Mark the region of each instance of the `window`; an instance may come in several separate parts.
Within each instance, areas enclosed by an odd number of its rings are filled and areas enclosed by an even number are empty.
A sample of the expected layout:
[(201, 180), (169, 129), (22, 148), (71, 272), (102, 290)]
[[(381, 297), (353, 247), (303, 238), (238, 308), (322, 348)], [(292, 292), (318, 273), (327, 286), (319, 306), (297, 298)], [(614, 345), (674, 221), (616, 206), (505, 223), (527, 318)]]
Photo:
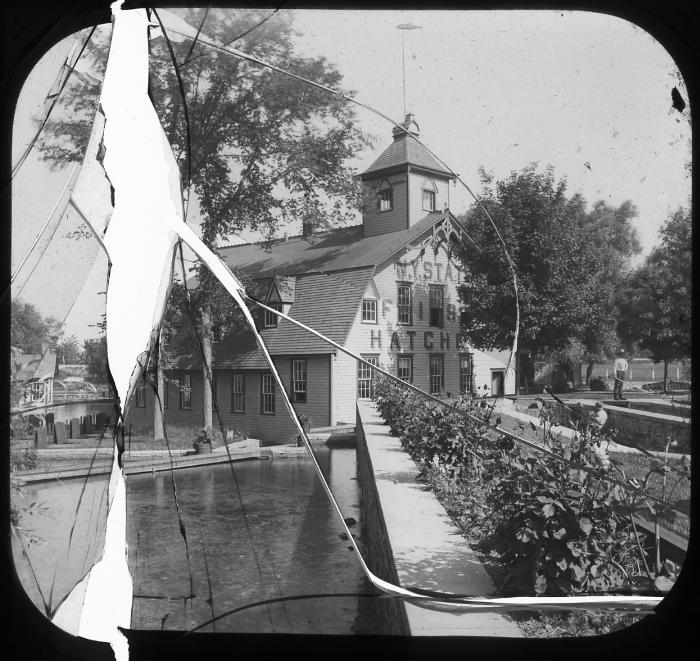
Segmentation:
[(430, 326), (442, 328), (444, 324), (444, 296), (443, 287), (438, 285), (429, 285), (430, 320)]
[(188, 374), (183, 374), (180, 386), (180, 409), (185, 410), (191, 410), (191, 374), (187, 373)]
[(292, 360), (292, 402), (307, 402), (307, 371), (306, 360)]
[(399, 324), (410, 325), (412, 324), (412, 288), (410, 283), (399, 283), (397, 293), (397, 320)]
[(241, 372), (232, 372), (232, 400), (231, 404), (233, 413), (245, 413), (245, 373)]
[(261, 375), (261, 414), (274, 415), (275, 413), (275, 385), (272, 374), (271, 372), (263, 372)]
[[(371, 367), (362, 362), (358, 362), (358, 398), (363, 399), (368, 399), (373, 397), (373, 371)], [(362, 357), (372, 365), (378, 365), (378, 358), (364, 356)]]
[(468, 354), (460, 354), (459, 358), (460, 372), (460, 393), (473, 393), (472, 380), (472, 355)]
[(430, 394), (440, 394), (444, 386), (444, 380), (443, 376), (444, 372), (444, 357), (441, 355), (430, 355), (429, 372), (429, 378)]
[(398, 356), (397, 361), (397, 376), (401, 379), (411, 384), (413, 380), (413, 356)]
[(436, 197), (434, 191), (426, 190), (422, 190), (422, 209), (426, 211), (435, 211), (435, 205)]
[[(276, 314), (267, 310), (264, 310), (264, 327), (267, 328), (277, 327), (279, 318)], [(273, 310), (281, 311), (282, 307), (280, 303), (267, 303), (268, 307), (275, 309)]]
[(146, 404), (146, 388), (145, 383), (142, 379), (136, 389), (135, 395), (136, 397), (136, 401), (135, 405), (139, 408), (145, 408)]
[(164, 376), (163, 378), (163, 382), (162, 403), (163, 409), (167, 409), (169, 405), (169, 379)]
[(367, 323), (377, 323), (377, 301), (374, 299), (363, 299), (362, 304), (362, 322)]
[(393, 190), (389, 187), (378, 190), (377, 205), (377, 212), (381, 212), (388, 211), (392, 210), (393, 206)]

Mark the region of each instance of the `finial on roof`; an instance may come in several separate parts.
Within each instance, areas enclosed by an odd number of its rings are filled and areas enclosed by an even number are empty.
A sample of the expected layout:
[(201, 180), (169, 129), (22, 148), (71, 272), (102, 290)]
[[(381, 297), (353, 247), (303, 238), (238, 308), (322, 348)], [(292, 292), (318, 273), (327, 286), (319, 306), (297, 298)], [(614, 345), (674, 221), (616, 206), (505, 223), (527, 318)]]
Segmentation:
[[(411, 135), (418, 137), (419, 133), (419, 127), (412, 113), (406, 113), (404, 121), (399, 125), (409, 131)], [(405, 136), (406, 132), (394, 126), (392, 133), (395, 141)]]

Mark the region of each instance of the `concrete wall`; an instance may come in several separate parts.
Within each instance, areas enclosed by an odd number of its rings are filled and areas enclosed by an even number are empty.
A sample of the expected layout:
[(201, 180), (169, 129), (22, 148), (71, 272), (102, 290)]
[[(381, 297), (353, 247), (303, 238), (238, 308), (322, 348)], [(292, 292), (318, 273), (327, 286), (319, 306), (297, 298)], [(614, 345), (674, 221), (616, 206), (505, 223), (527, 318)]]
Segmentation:
[[(608, 426), (618, 431), (617, 442), (623, 444), (630, 441), (647, 449), (657, 451), (663, 451), (668, 437), (677, 443), (669, 448), (669, 452), (680, 453), (689, 453), (691, 446), (691, 428), (689, 419), (676, 416), (639, 410), (623, 408), (615, 406), (605, 406), (608, 414)], [(595, 402), (588, 400), (582, 400), (579, 402), (584, 408), (592, 410)]]
[[(373, 466), (364, 431), (363, 423), (358, 409), (356, 418), (357, 458), (357, 472), (361, 497), (361, 515), (363, 535), (366, 551), (366, 561), (371, 571), (380, 578), (394, 584), (399, 582), (392, 551), (376, 486)], [(376, 607), (377, 615), (380, 619), (383, 633), (394, 635), (406, 635), (410, 633), (405, 607), (401, 600), (394, 599), (377, 600)]]
[[(384, 579), (405, 587), (415, 587), (458, 594), (494, 596), (495, 588), (479, 559), (466, 542), (433, 493), (426, 490), (425, 484), (416, 480), (419, 468), (401, 448), (399, 439), (392, 437), (390, 431), (369, 401), (358, 401), (356, 421), (358, 473), (363, 501), (363, 533), (366, 537), (370, 568)], [(502, 614), (494, 613), (434, 611), (406, 601), (387, 600), (383, 614), (385, 626), (399, 633), (407, 626), (410, 635), (440, 636), (491, 636), (518, 637), (522, 635), (516, 624)], [(401, 615), (400, 608), (405, 611), (405, 621)]]

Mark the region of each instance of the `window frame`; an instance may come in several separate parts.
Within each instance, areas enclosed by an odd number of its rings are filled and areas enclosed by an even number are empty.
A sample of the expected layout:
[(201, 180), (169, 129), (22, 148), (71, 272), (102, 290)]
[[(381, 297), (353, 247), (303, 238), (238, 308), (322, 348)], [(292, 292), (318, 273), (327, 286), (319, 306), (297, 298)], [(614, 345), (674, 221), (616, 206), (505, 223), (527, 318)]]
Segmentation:
[[(275, 415), (276, 402), (275, 401), (275, 382), (271, 371), (262, 371), (260, 377), (260, 415)], [(266, 410), (266, 401), (271, 402), (271, 410)], [(266, 382), (270, 387), (270, 391), (266, 393)], [(268, 400), (265, 399), (267, 396)]]
[[(376, 213), (385, 213), (393, 210), (393, 188), (390, 184), (377, 189)], [(382, 207), (384, 202), (387, 203), (384, 209)], [(384, 200), (384, 196), (386, 196)]]
[[(412, 282), (397, 282), (397, 325), (412, 326), (413, 324), (413, 307), (414, 299)], [(407, 288), (409, 303), (401, 303), (401, 288), (403, 287)], [(401, 321), (401, 312), (402, 308), (408, 308), (408, 321)]]
[[(358, 360), (357, 362), (356, 385), (356, 393), (357, 399), (364, 400), (373, 399), (373, 390), (374, 370)], [(379, 354), (372, 355), (361, 355), (361, 358), (370, 362), (378, 367)], [(369, 376), (366, 375), (366, 371), (369, 371)]]
[[(368, 324), (378, 324), (378, 303), (377, 299), (371, 298), (363, 298), (361, 306), (361, 323)], [(373, 319), (369, 319), (365, 318), (365, 303), (373, 303)]]
[[(432, 190), (423, 188), (422, 191), (422, 211), (434, 212), (436, 209), (436, 192)], [(426, 194), (430, 202), (426, 207)]]
[[(270, 328), (277, 328), (279, 324), (279, 316), (272, 313), (267, 310), (263, 310), (263, 326), (265, 329)], [(282, 310), (282, 303), (276, 302), (267, 302), (266, 305), (271, 308), (273, 308), (279, 312), (283, 311)]]
[(135, 393), (135, 408), (146, 408), (146, 384), (145, 379), (142, 378), (136, 388)]
[[(459, 392), (462, 394), (473, 394), (474, 390), (473, 385), (473, 354), (465, 353), (458, 354), (459, 364)], [(462, 363), (463, 359), (468, 359), (469, 369), (465, 372)], [(468, 381), (465, 388), (465, 379), (468, 378)]]
[[(429, 315), (429, 326), (439, 328), (445, 328), (445, 298), (444, 285), (429, 284), (428, 289)], [(433, 302), (433, 292), (440, 292), (440, 307), (434, 307)], [(438, 312), (436, 320), (433, 313)], [(439, 323), (433, 323), (437, 321)]]
[[(396, 372), (398, 378), (410, 384), (414, 383), (413, 382), (414, 376), (414, 367), (413, 354), (398, 354), (397, 357), (397, 367)], [(407, 379), (401, 376), (401, 360), (407, 360), (409, 365), (409, 374)]]
[[(181, 374), (181, 378), (179, 390), (179, 400), (180, 410), (192, 410), (192, 390), (191, 381), (192, 373), (186, 372)], [(187, 396), (187, 403), (185, 403), (185, 396)]]
[[(308, 367), (306, 359), (292, 359), (290, 364), (291, 374), (291, 401), (294, 403), (307, 403), (308, 399)], [(303, 364), (303, 378), (299, 379), (295, 378), (295, 364)], [(303, 390), (297, 390), (297, 383), (303, 384)]]
[[(444, 390), (444, 354), (440, 353), (441, 354), (429, 354), (429, 390), (430, 394), (437, 395), (441, 394)], [(440, 380), (439, 389), (434, 389), (434, 377), (439, 376)], [(433, 373), (433, 365), (436, 364), (440, 366), (440, 371), (439, 375)]]
[[(241, 370), (233, 370), (231, 374), (231, 412), (235, 414), (241, 414), (245, 413), (245, 397), (246, 385), (245, 372)], [(239, 391), (236, 390), (236, 377), (241, 376), (241, 383), (242, 389)], [(240, 409), (236, 409), (236, 399), (238, 395), (242, 405)]]

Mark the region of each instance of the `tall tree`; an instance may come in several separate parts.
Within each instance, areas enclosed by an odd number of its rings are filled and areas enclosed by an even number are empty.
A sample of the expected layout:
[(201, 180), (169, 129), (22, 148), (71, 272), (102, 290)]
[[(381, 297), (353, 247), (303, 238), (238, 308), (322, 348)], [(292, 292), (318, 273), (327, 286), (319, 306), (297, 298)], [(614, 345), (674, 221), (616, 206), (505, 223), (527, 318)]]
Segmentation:
[(664, 389), (667, 388), (668, 375), (667, 370), (668, 362), (691, 356), (691, 284), (692, 280), (691, 257), (691, 212), (689, 208), (680, 208), (671, 215), (659, 232), (660, 244), (654, 248), (641, 266), (629, 275), (620, 303), (621, 311), (619, 326), (620, 335), (629, 343), (637, 343), (641, 349), (648, 350), (654, 360), (664, 362)]
[[(165, 39), (151, 41), (151, 96), (179, 163), (185, 184), (189, 183), (199, 211), (201, 237), (211, 247), (246, 229), (256, 229), (271, 237), (281, 224), (303, 220), (309, 228), (343, 223), (360, 205), (359, 185), (347, 163), (368, 142), (355, 125), (354, 112), (348, 102), (270, 70), (196, 43), (191, 53), (192, 42), (171, 43), (182, 83), (182, 90)], [(296, 52), (291, 17), (283, 12), (258, 25), (269, 11), (211, 9), (201, 30), (213, 38), (269, 61), (300, 76), (338, 89), (342, 82), (340, 73), (323, 58), (302, 57)], [(87, 78), (71, 87), (63, 116), (49, 127), (49, 138), (44, 141), (43, 154), (54, 162), (79, 159), (86, 143), (91, 105), (96, 102), (99, 85)], [(198, 273), (199, 286), (205, 295), (199, 306), (197, 318), (205, 354), (210, 353), (211, 324), (215, 319), (206, 295), (212, 291), (212, 277), (202, 268)], [(182, 17), (194, 26), (200, 25), (204, 10), (182, 10)], [(209, 382), (205, 377), (205, 399), (211, 401)], [(210, 428), (213, 420), (209, 414), (203, 423)], [(98, 53), (93, 53), (96, 62), (103, 62)]]
[(80, 364), (83, 359), (83, 351), (76, 337), (71, 335), (70, 337), (63, 339), (57, 344), (56, 349), (57, 357), (60, 364)]
[[(497, 183), (482, 170), (483, 202), (498, 228), (514, 264), (518, 280), (520, 310), (519, 349), (529, 359), (520, 364), (527, 365), (530, 379), (533, 375), (533, 360), (539, 358), (559, 360), (572, 380), (574, 367), (588, 357), (604, 352), (616, 342), (615, 325), (616, 320), (615, 291), (626, 256), (635, 250), (638, 243), (629, 222), (636, 212), (629, 202), (616, 210), (600, 202), (587, 214), (585, 200), (579, 195), (567, 196), (565, 180), (556, 180), (551, 167), (539, 173), (533, 164)], [(500, 242), (491, 223), (479, 206), (474, 205), (463, 221), (474, 242), (465, 241), (457, 251), (466, 271), (465, 282), (461, 285), (460, 296), (464, 306), (463, 321), (465, 335), (477, 346), (505, 349), (511, 346), (515, 325), (515, 300), (510, 270)]]
[(50, 350), (55, 350), (60, 337), (60, 323), (52, 317), (43, 317), (34, 305), (17, 299), (11, 302), (11, 345), (25, 353), (42, 354), (42, 348), (47, 345)]
[(109, 379), (107, 371), (107, 356), (106, 335), (98, 338), (84, 340), (84, 353), (89, 379), (93, 382), (101, 385), (109, 383)]
[(587, 361), (586, 384), (590, 381), (595, 363), (611, 359), (619, 347), (620, 342), (616, 330), (619, 303), (618, 299), (625, 278), (629, 275), (632, 258), (640, 253), (642, 248), (633, 222), (637, 215), (637, 209), (630, 201), (626, 201), (616, 208), (603, 201), (598, 201), (593, 206), (592, 210), (581, 219), (581, 225), (587, 233), (591, 252), (595, 252), (600, 260), (600, 274), (602, 285), (599, 290), (598, 312), (590, 316), (589, 323), (582, 328), (583, 349), (581, 359)]

